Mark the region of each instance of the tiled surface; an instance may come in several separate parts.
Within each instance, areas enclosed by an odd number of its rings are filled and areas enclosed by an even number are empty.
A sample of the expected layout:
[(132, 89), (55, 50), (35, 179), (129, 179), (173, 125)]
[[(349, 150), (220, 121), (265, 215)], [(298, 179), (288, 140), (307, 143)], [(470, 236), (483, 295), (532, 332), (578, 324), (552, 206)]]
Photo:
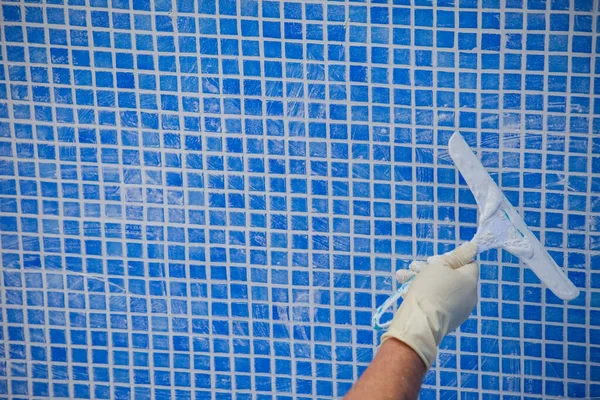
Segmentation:
[(436, 367), (426, 376), (422, 399), (502, 399), (600, 396), (600, 77), (598, 3), (591, 0), (403, 0), (362, 2), (265, 2), (222, 0), (51, 0), (1, 3), (0, 120), (0, 243), (2, 255), (0, 398), (191, 399), (253, 399), (330, 398), (343, 395), (371, 360), (379, 338), (369, 327), (371, 312), (393, 290), (392, 271), (417, 258), (449, 249), (475, 232), (475, 202), (449, 160), (445, 147), (450, 134), (457, 129), (481, 152), (483, 161), (560, 265), (568, 265), (571, 278), (583, 293), (567, 306), (541, 287), (538, 280), (507, 254), (487, 253), (482, 256), (481, 302), (472, 318), (444, 341)]

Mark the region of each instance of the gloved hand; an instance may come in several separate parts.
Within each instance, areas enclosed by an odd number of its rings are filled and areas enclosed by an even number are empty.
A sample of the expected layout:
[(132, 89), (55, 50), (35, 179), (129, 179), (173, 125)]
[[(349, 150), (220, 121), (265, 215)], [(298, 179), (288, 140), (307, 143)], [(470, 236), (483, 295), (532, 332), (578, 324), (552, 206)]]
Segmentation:
[(479, 266), (474, 260), (478, 245), (469, 242), (444, 255), (431, 257), (427, 260), (427, 264), (417, 275), (411, 285), (388, 330), (382, 337), (382, 343), (390, 338), (394, 338), (403, 342), (413, 349), (421, 358), (428, 369), (436, 359), (437, 349), (443, 338), (466, 320), (478, 302), (477, 285), (479, 277)]

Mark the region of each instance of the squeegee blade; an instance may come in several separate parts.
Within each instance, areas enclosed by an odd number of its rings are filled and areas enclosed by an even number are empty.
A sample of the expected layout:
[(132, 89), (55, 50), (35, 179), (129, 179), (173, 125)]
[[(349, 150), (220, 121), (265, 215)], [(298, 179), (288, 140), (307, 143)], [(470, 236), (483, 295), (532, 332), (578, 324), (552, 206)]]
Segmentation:
[(482, 188), (489, 188), (497, 186), (489, 174), (489, 173), (482, 174), (477, 172), (485, 169), (479, 160), (472, 151), (460, 133), (456, 132), (450, 138), (448, 145), (452, 159), (457, 168), (462, 175), (474, 196), (479, 209), (483, 210), (488, 202), (489, 190), (482, 190)]
[(512, 225), (523, 234), (525, 240), (530, 244), (532, 252), (530, 257), (521, 259), (555, 295), (564, 300), (568, 301), (574, 299), (579, 295), (579, 291), (571, 281), (561, 267), (559, 267), (533, 233), (528, 227), (517, 212), (512, 206), (506, 198), (502, 207), (509, 217)]

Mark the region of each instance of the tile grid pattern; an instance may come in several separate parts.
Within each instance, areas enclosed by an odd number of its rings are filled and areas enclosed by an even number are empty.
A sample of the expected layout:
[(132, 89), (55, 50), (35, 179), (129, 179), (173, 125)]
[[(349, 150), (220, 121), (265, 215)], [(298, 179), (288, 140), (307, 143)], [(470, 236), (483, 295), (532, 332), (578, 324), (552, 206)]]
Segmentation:
[(473, 199), (444, 150), (449, 136), (456, 128), (481, 150), (483, 161), (530, 225), (585, 294), (567, 306), (540, 287), (539, 281), (507, 254), (491, 252), (482, 256), (481, 305), (461, 330), (444, 341), (437, 366), (427, 376), (421, 398), (476, 399), (600, 396), (600, 290), (600, 149), (596, 70), (598, 4), (588, 1), (493, 0), (360, 2), (146, 1), (2, 2), (0, 93), (0, 244), (2, 251), (2, 332), (0, 398), (21, 398), (329, 398), (343, 395), (372, 358), (378, 339), (369, 327), (370, 314), (393, 289), (392, 269), (406, 267), (410, 259), (444, 251), (473, 234), (477, 215)]

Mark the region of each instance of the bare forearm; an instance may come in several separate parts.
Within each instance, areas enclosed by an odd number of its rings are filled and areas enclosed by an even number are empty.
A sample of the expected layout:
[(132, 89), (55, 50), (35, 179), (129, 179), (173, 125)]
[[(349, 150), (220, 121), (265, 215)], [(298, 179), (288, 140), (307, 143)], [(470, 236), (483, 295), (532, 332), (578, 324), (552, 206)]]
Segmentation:
[(426, 370), (425, 365), (419, 356), (407, 345), (395, 339), (388, 339), (381, 347), (371, 364), (343, 400), (412, 400), (417, 399)]

